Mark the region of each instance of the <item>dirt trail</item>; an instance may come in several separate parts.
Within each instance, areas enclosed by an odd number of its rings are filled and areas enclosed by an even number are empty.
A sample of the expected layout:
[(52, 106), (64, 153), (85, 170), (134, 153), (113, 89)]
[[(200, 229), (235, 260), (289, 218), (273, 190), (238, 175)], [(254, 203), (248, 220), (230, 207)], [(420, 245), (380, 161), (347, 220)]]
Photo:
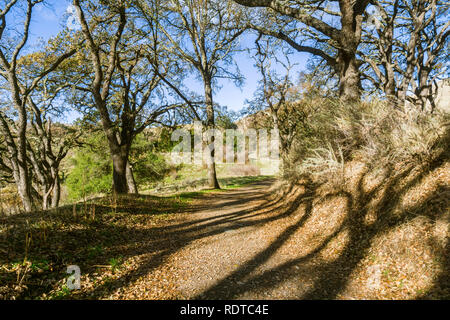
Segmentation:
[[(361, 196), (360, 183), (355, 184), (357, 198), (349, 192), (333, 192), (329, 187), (307, 181), (283, 189), (283, 196), (270, 186), (275, 182), (269, 180), (251, 184), (239, 189), (203, 194), (183, 213), (163, 225), (157, 225), (146, 234), (145, 252), (138, 268), (130, 269), (128, 275), (120, 277), (121, 288), (107, 297), (114, 299), (314, 299), (410, 299), (427, 295), (446, 296), (446, 269), (430, 258), (426, 264), (412, 264), (446, 248), (427, 245), (422, 247), (416, 243), (416, 234), (422, 245), (423, 241), (422, 234), (436, 231), (431, 223), (424, 223), (424, 218), (443, 215), (445, 208), (441, 203), (442, 196), (438, 189), (435, 198), (436, 207), (430, 207), (422, 213), (424, 217), (411, 216), (406, 210), (403, 218), (395, 218), (393, 213), (401, 193), (396, 197), (390, 192), (382, 192), (375, 212), (383, 213), (374, 223), (371, 219), (369, 202), (374, 196)], [(440, 181), (444, 168), (435, 171), (430, 181)], [(403, 246), (393, 239), (405, 239), (406, 234), (414, 236)], [(399, 266), (401, 273), (393, 274), (380, 271)], [(444, 280), (433, 281), (440, 273)], [(404, 219), (409, 216), (412, 220), (407, 224)], [(357, 181), (365, 179), (364, 173)]]
[[(147, 273), (115, 294), (110, 298), (157, 299), (293, 299), (302, 297), (312, 285), (314, 265), (311, 261), (305, 262), (294, 260), (308, 253), (309, 248), (299, 249), (295, 236), (304, 224), (307, 214), (301, 207), (301, 203), (292, 204), (289, 208), (280, 202), (273, 200), (272, 180), (259, 182), (237, 189), (209, 194), (199, 201), (201, 209), (185, 215), (182, 222), (178, 221), (169, 226), (172, 238), (175, 232), (178, 239), (172, 239), (178, 249), (169, 255), (158, 267)], [(301, 269), (297, 263), (301, 262)]]

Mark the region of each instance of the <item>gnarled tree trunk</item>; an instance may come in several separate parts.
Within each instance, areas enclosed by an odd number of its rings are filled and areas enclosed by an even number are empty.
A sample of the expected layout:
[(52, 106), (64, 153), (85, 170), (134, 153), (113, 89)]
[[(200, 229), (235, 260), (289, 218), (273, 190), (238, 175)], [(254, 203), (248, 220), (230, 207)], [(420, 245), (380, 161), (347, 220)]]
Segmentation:
[(339, 95), (344, 102), (352, 102), (359, 101), (361, 96), (360, 87), (361, 89), (361, 78), (359, 68), (359, 64), (356, 55), (358, 47), (361, 41), (363, 14), (368, 3), (368, 1), (339, 0), (339, 4), (341, 15), (341, 29), (339, 39), (339, 47), (338, 51), (337, 64), (339, 71), (339, 78), (340, 82), (339, 87)]
[[(211, 78), (207, 76), (204, 76), (204, 81), (205, 97), (207, 116), (207, 129), (214, 129), (215, 125), (214, 112), (212, 92)], [(208, 187), (215, 189), (220, 189), (220, 185), (219, 185), (216, 172), (215, 153), (214, 147), (211, 151), (210, 158), (207, 163), (208, 169)], [(215, 139), (213, 135), (211, 139), (211, 144), (214, 144)]]
[(118, 194), (128, 194), (128, 187), (126, 170), (128, 159), (128, 148), (125, 146), (115, 146), (111, 148), (111, 156), (113, 164), (113, 191)]
[(352, 102), (359, 101), (361, 95), (360, 90), (360, 75), (359, 68), (355, 52), (344, 50), (339, 51), (338, 59), (339, 63), (338, 63), (340, 71), (339, 76), (339, 96), (343, 101), (348, 102)]
[(55, 178), (54, 185), (51, 202), (51, 208), (58, 208), (60, 200), (61, 192), (60, 180), (58, 172), (56, 172), (56, 176)]

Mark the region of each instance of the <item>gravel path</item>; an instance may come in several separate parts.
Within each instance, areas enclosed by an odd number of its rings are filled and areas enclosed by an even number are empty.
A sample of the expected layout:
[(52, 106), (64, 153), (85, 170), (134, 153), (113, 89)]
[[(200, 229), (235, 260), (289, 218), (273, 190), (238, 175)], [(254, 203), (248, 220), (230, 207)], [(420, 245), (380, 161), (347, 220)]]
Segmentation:
[[(200, 209), (183, 214), (181, 219), (169, 224), (164, 237), (173, 249), (162, 257), (156, 266), (145, 268), (141, 276), (135, 276), (135, 281), (126, 280), (127, 285), (108, 298), (121, 299), (296, 299), (302, 297), (312, 285), (315, 265), (313, 259), (309, 261), (295, 260), (307, 256), (311, 248), (299, 246), (298, 241), (309, 240), (300, 238), (301, 228), (307, 215), (302, 201), (288, 204), (276, 200), (272, 189), (273, 179), (248, 185), (239, 189), (207, 194), (199, 200)], [(145, 257), (148, 261), (154, 264), (154, 257)], [(297, 195), (296, 199), (302, 199), (303, 195)]]

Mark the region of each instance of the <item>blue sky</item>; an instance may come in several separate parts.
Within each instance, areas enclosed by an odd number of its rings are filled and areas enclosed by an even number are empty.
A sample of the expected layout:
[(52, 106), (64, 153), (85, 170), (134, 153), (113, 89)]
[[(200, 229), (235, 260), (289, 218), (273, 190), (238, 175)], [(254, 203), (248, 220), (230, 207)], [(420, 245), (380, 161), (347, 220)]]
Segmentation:
[[(242, 74), (245, 78), (244, 84), (241, 88), (237, 88), (232, 82), (225, 80), (219, 82), (221, 89), (216, 91), (214, 98), (216, 102), (223, 106), (227, 106), (231, 110), (238, 111), (244, 107), (246, 99), (252, 99), (260, 77), (257, 70), (253, 65), (253, 61), (245, 51), (234, 56), (236, 61)], [(31, 30), (31, 43), (36, 42), (40, 39), (46, 40), (50, 37), (56, 35), (66, 22), (66, 13), (71, 1), (65, 0), (50, 0), (46, 6), (38, 5), (33, 18)], [(308, 54), (303, 54), (297, 53), (291, 58), (293, 63), (298, 63), (296, 71), (302, 70), (305, 66), (308, 58)], [(198, 83), (192, 83), (189, 88), (201, 93), (202, 84)], [(241, 42), (244, 45), (252, 45), (250, 36), (244, 36)]]

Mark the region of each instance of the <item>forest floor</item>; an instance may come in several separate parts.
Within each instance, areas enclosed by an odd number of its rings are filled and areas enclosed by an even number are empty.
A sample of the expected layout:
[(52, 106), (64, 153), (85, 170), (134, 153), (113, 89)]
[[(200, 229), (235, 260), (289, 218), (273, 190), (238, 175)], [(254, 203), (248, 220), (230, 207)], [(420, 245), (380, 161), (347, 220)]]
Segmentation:
[[(265, 178), (224, 190), (184, 193), (163, 197), (147, 195), (100, 199), (58, 212), (22, 215), (0, 218), (0, 252), (0, 299), (269, 299), (407, 299), (424, 297), (433, 298), (448, 297), (448, 272), (442, 277), (442, 269), (448, 256), (443, 255), (441, 261), (422, 259), (420, 268), (415, 266), (404, 274), (397, 274), (396, 267), (403, 268), (401, 263), (416, 253), (414, 247), (403, 250), (391, 261), (384, 251), (380, 253), (370, 250), (371, 242), (383, 250), (391, 246), (378, 244), (373, 228), (358, 230), (348, 221), (353, 211), (345, 207), (345, 201), (338, 197), (320, 196), (319, 186), (301, 183), (279, 193), (280, 185), (273, 179)], [(81, 290), (70, 291), (67, 286), (67, 265), (78, 265), (81, 270)], [(447, 180), (448, 167), (440, 167), (434, 174), (434, 181), (439, 185)], [(427, 294), (427, 290), (440, 275), (439, 285)], [(427, 247), (416, 252), (419, 257), (427, 255)], [(439, 199), (446, 199), (447, 191), (439, 190)], [(448, 234), (446, 228), (442, 237), (446, 242)], [(413, 264), (419, 260), (412, 256)], [(421, 228), (428, 225), (422, 221)], [(442, 207), (448, 208), (446, 201)], [(394, 245), (394, 250), (402, 246)]]

